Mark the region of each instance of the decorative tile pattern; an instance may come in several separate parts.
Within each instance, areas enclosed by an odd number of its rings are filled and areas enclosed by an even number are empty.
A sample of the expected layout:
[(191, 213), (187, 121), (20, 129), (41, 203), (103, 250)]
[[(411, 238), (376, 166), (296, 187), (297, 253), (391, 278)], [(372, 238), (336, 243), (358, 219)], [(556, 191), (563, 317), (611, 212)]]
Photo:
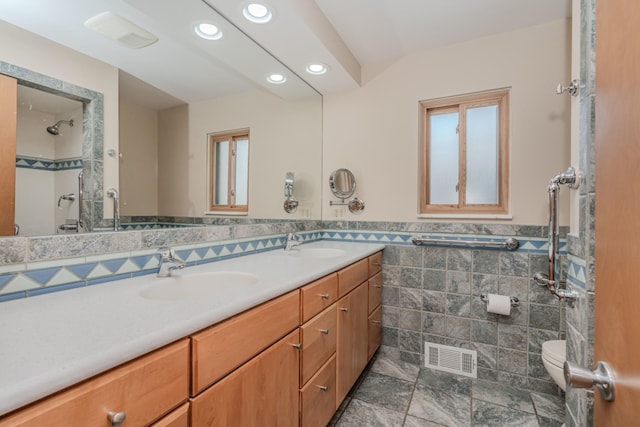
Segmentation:
[(55, 160), (41, 158), (17, 155), (16, 158), (16, 167), (20, 168), (24, 168), (37, 170), (54, 171), (77, 169), (82, 169), (82, 158), (54, 159)]

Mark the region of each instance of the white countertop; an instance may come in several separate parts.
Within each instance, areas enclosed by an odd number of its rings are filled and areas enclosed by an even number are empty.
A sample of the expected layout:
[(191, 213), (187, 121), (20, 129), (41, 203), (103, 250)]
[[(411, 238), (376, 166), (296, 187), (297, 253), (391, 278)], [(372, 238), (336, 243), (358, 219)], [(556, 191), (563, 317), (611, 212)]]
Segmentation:
[(381, 244), (320, 241), (293, 248), (338, 248), (346, 251), (346, 255), (330, 258), (306, 258), (287, 255), (281, 249), (187, 268), (173, 272), (174, 277), (213, 271), (253, 273), (259, 277), (259, 281), (251, 285), (230, 287), (220, 286), (213, 299), (195, 298), (164, 301), (144, 298), (139, 294), (164, 279), (149, 275), (18, 300), (0, 303), (0, 415), (22, 406), (137, 357), (303, 285), (383, 249)]

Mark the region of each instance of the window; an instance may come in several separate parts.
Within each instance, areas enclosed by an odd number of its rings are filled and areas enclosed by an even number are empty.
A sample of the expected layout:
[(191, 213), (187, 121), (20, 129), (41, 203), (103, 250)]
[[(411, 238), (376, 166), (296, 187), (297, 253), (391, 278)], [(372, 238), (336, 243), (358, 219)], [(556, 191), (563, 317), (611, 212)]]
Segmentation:
[(248, 181), (249, 159), (249, 131), (245, 129), (240, 131), (209, 135), (209, 189), (209, 211), (238, 212), (248, 212)]
[(451, 213), (472, 214), (506, 214), (508, 206), (508, 89), (463, 96), (421, 102), (421, 153), (420, 214), (447, 214)]

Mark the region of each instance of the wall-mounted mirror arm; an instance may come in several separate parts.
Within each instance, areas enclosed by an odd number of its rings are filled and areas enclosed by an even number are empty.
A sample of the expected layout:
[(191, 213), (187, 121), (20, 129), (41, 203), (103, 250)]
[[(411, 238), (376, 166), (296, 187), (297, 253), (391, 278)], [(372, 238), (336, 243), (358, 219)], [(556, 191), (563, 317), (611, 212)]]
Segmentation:
[(365, 202), (357, 197), (352, 198), (348, 203), (344, 201), (354, 195), (356, 187), (356, 181), (355, 177), (351, 171), (345, 168), (341, 168), (334, 171), (331, 175), (329, 181), (330, 188), (332, 192), (341, 201), (330, 201), (330, 206), (348, 206), (350, 212), (354, 214), (359, 214), (365, 209)]
[(286, 198), (283, 205), (285, 212), (290, 214), (295, 213), (298, 207), (299, 202), (293, 198), (294, 174), (291, 172), (287, 172), (285, 176), (284, 195)]

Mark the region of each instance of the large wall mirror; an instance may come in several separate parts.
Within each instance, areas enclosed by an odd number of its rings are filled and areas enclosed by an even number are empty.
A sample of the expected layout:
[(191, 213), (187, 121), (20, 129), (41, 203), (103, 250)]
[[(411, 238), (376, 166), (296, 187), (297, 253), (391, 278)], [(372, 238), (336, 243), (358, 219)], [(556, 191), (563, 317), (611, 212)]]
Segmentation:
[[(70, 167), (47, 182), (46, 196), (38, 197), (47, 209), (29, 205), (29, 196), (43, 190), (41, 177), (20, 180), (15, 194), (20, 206), (21, 235), (60, 234), (60, 225), (79, 218), (77, 176), (80, 171), (91, 181), (85, 204), (90, 203), (93, 209), (87, 213), (92, 229), (106, 229), (113, 216), (111, 201), (104, 193), (103, 188), (117, 188), (120, 192), (120, 214), (125, 217), (164, 217), (215, 218), (208, 209), (208, 135), (242, 129), (250, 130), (249, 209), (243, 216), (253, 219), (293, 219), (282, 208), (282, 176), (290, 170), (296, 175), (296, 198), (301, 204), (294, 218), (319, 219), (321, 215), (321, 152), (322, 102), (319, 94), (217, 13), (209, 3), (198, 0), (159, 3), (153, 0), (93, 1), (0, 0), (8, 4), (0, 22), (0, 37), (13, 41), (0, 47), (5, 67), (0, 73), (13, 74), (7, 70), (20, 70), (40, 76), (47, 84), (20, 87), (24, 118), (20, 118), (19, 138), (29, 140), (24, 157), (42, 157), (56, 163), (69, 163)], [(84, 27), (85, 20), (108, 10), (158, 36), (157, 42), (141, 49), (131, 49)], [(197, 38), (193, 30), (194, 22), (214, 22), (224, 33), (223, 44)], [(88, 99), (71, 95), (70, 86), (102, 97), (103, 103), (93, 115), (104, 120), (87, 120)], [(43, 96), (60, 95), (63, 104), (75, 99), (76, 104), (47, 110), (34, 100), (41, 97), (31, 91), (41, 91)], [(287, 78), (286, 84), (272, 85), (263, 77), (276, 70)], [(47, 132), (47, 128), (61, 120), (59, 136)], [(42, 139), (42, 149), (33, 148), (35, 139)], [(88, 152), (96, 156), (92, 163), (85, 163)], [(71, 151), (80, 144), (82, 154)]]

